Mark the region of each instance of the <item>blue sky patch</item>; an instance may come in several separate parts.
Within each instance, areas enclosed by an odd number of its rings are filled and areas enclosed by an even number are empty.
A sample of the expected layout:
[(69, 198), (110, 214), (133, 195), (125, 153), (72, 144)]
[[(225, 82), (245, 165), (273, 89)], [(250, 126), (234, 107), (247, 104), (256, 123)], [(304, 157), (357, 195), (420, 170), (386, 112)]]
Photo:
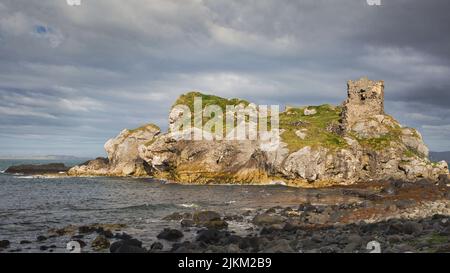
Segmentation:
[(35, 32), (39, 34), (46, 34), (48, 31), (47, 27), (40, 25), (39, 25), (35, 27)]

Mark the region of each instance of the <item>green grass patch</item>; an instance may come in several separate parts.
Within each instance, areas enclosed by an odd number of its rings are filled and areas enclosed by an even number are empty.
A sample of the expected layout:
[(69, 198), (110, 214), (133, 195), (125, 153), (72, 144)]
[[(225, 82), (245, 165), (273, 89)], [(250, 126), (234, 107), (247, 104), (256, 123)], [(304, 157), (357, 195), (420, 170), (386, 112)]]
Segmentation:
[(180, 96), (176, 101), (173, 106), (180, 105), (184, 105), (188, 106), (193, 115), (194, 109), (194, 101), (195, 97), (202, 97), (202, 107), (204, 108), (209, 105), (217, 105), (225, 112), (227, 105), (237, 105), (242, 104), (246, 106), (250, 104), (248, 101), (241, 99), (236, 98), (228, 99), (213, 95), (209, 95), (198, 92), (190, 92)]
[[(315, 109), (317, 113), (309, 116), (305, 116), (304, 113), (305, 108), (293, 108), (280, 114), (280, 129), (284, 129), (285, 131), (281, 136), (283, 142), (285, 142), (290, 152), (296, 151), (306, 146), (316, 147), (321, 146), (333, 150), (347, 147), (346, 141), (338, 134), (328, 131), (327, 128), (330, 124), (338, 124), (342, 110), (342, 108), (324, 104), (326, 105), (314, 106), (309, 106), (308, 109)], [(302, 128), (307, 129), (305, 139), (302, 139), (295, 134), (296, 131), (302, 129)]]
[(160, 129), (157, 125), (153, 124), (147, 124), (145, 125), (144, 125), (134, 129), (130, 129), (128, 130), (130, 134), (136, 133), (136, 132), (145, 130), (149, 129), (153, 129), (160, 130)]
[[(243, 107), (246, 107), (251, 103), (246, 100), (237, 98), (228, 99), (213, 95), (204, 94), (199, 92), (190, 92), (180, 96), (176, 101), (172, 107), (172, 108), (178, 105), (183, 105), (188, 106), (191, 112), (191, 126), (195, 126), (196, 123), (194, 121), (195, 118), (194, 113), (194, 102), (196, 97), (200, 97), (202, 100), (202, 111), (208, 106), (213, 105), (219, 106), (222, 110), (222, 114), (221, 118), (223, 122), (222, 124), (223, 130), (226, 130), (226, 111), (227, 106), (232, 106), (243, 105)], [(205, 125), (209, 121), (214, 118), (215, 113), (210, 117), (202, 117), (202, 125)], [(237, 120), (237, 116), (235, 113), (234, 118), (234, 126), (236, 126)], [(267, 128), (270, 129), (270, 117), (269, 115), (267, 124)], [(247, 122), (250, 120), (249, 115), (245, 115), (245, 121)], [(211, 131), (215, 132), (216, 129), (214, 125)], [(259, 129), (259, 123), (258, 126)]]
[(449, 241), (449, 237), (447, 236), (440, 235), (436, 233), (434, 233), (427, 239), (428, 243), (433, 244), (443, 244), (448, 242)]
[[(391, 143), (394, 142), (401, 142), (401, 128), (399, 127), (393, 127), (388, 133), (378, 137), (372, 138), (360, 138), (355, 135), (356, 134), (350, 134), (356, 139), (357, 139), (360, 145), (368, 149), (377, 151), (381, 151), (389, 147), (390, 147)], [(414, 151), (412, 151), (408, 152), (405, 153), (409, 153)]]

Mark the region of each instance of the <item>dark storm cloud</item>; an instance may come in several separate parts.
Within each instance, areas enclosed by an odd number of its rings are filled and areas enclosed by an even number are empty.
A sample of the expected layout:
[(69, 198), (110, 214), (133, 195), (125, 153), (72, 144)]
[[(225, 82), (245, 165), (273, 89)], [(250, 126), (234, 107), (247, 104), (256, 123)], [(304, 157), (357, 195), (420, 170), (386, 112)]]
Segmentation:
[(83, 1), (80, 7), (68, 6), (65, 0), (28, 1), (22, 0), (3, 0), (0, 7), (0, 154), (29, 153), (67, 153), (92, 156), (102, 153), (102, 143), (123, 129), (154, 121), (165, 129), (168, 109), (178, 95), (188, 90), (199, 90), (229, 97), (243, 97), (262, 104), (300, 104), (340, 103), (345, 98), (346, 80), (366, 75), (372, 78), (386, 80), (387, 111), (407, 125), (419, 127), (433, 150), (449, 150), (450, 117), (447, 105), (450, 101), (450, 37), (448, 33), (450, 1), (442, 0), (423, 1), (417, 0), (382, 0), (383, 7), (369, 7), (364, 0), (306, 0), (302, 1), (250, 0), (109, 0)]

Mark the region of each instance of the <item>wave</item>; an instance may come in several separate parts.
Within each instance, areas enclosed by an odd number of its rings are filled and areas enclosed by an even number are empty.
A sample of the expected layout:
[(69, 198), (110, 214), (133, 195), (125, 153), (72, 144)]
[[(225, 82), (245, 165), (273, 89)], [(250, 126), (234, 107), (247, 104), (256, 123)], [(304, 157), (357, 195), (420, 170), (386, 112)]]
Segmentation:
[(196, 208), (200, 206), (194, 203), (190, 203), (192, 204), (179, 204), (177, 205), (185, 208)]
[(172, 204), (166, 204), (162, 203), (164, 204), (146, 204), (127, 206), (123, 207), (113, 208), (113, 210), (143, 210), (156, 209), (173, 208), (176, 206)]
[(34, 179), (37, 177), (33, 176), (27, 176), (17, 175), (18, 177), (16, 178), (23, 179)]

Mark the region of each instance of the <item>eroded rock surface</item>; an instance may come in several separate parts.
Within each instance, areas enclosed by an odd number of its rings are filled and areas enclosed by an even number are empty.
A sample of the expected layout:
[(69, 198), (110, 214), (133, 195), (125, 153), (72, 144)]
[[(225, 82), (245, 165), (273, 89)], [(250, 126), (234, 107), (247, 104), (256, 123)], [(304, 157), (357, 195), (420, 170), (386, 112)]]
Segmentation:
[[(431, 162), (428, 158), (428, 150), (420, 133), (416, 129), (404, 127), (384, 112), (384, 82), (363, 78), (356, 81), (348, 81), (348, 97), (342, 106), (323, 105), (300, 108), (290, 107), (284, 112), (280, 113), (280, 129), (281, 141), (275, 149), (265, 149), (272, 144), (260, 139), (254, 140), (186, 140), (183, 136), (195, 134), (200, 128), (185, 130), (181, 134), (163, 133), (153, 125), (144, 126), (135, 130), (124, 130), (115, 138), (108, 141), (105, 145), (108, 156), (108, 162), (98, 159), (81, 166), (74, 167), (69, 173), (73, 175), (119, 175), (149, 176), (184, 183), (240, 183), (255, 184), (280, 183), (293, 186), (318, 187), (386, 179), (395, 179), (409, 181), (424, 179), (436, 181), (442, 176), (448, 176), (448, 167), (446, 162)], [(238, 99), (225, 99), (195, 92), (185, 94), (178, 99), (175, 105), (186, 104), (187, 108), (192, 108), (193, 97), (200, 96), (209, 104), (226, 105), (249, 105), (249, 103)], [(183, 116), (178, 107), (174, 107), (169, 119), (169, 128), (173, 127)]]

